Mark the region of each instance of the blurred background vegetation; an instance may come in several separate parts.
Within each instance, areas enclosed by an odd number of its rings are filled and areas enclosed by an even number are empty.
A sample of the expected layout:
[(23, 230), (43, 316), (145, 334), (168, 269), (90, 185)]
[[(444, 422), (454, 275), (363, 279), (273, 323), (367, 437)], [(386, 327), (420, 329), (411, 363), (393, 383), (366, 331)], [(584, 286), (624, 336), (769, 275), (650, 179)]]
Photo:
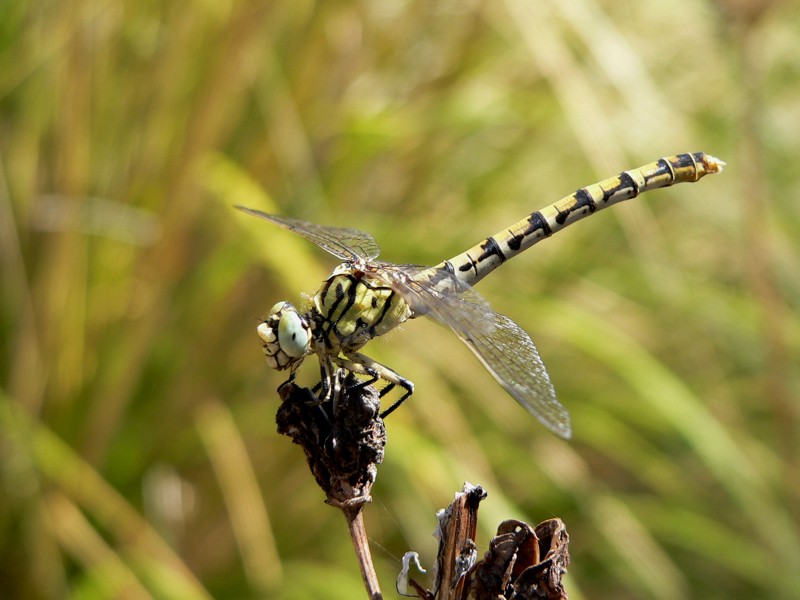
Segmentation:
[(216, 1), (5, 0), (0, 5), (0, 592), (2, 598), (359, 598), (364, 594), (342, 515), (324, 504), (299, 449), (275, 433), (278, 375), (266, 368), (254, 328), (275, 301), (314, 291), (336, 261), (301, 239), (231, 209), (235, 203), (374, 233), (388, 261), (433, 264), (585, 184), (672, 153), (703, 150), (729, 162), (724, 174), (649, 195), (584, 221), (505, 266), (478, 287), (497, 309), (513, 317), (535, 340), (574, 424), (574, 439), (567, 443), (548, 433), (499, 388), (451, 333), (422, 319), (369, 346), (369, 353), (415, 381), (418, 393), (388, 421), (389, 444), (365, 518), (386, 597), (391, 597), (401, 554), (414, 548), (427, 563), (435, 556), (434, 514), (466, 480), (487, 487), (478, 542), (481, 550), (500, 520), (563, 518), (571, 535), (572, 566), (566, 580), (571, 598), (800, 598), (798, 415), (800, 327), (800, 65), (798, 3), (751, 0), (653, 2), (578, 0), (316, 2)]

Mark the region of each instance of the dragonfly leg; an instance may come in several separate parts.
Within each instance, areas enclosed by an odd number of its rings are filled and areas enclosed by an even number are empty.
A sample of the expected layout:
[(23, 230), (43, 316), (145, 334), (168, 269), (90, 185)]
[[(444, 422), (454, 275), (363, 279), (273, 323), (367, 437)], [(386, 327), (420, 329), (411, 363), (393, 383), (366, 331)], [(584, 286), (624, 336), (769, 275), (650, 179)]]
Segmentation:
[(314, 386), (315, 393), (321, 386), (322, 394), (317, 396), (321, 403), (329, 400), (333, 400), (338, 386), (336, 381), (337, 371), (333, 362), (329, 357), (325, 357), (320, 363), (320, 383)]
[(384, 419), (395, 410), (407, 399), (412, 395), (413, 391), (413, 383), (407, 380), (405, 380), (409, 387), (402, 386), (405, 391), (404, 395), (396, 401), (380, 414), (380, 418)]
[(278, 386), (277, 391), (280, 394), (284, 387), (293, 383), (295, 379), (296, 375), (293, 371), (287, 380), (282, 383)]
[[(381, 378), (377, 371), (371, 368), (367, 367), (364, 374), (370, 378), (362, 381), (358, 381), (358, 383), (350, 387), (350, 389), (360, 389), (371, 385), (377, 382)], [(383, 397), (387, 390), (395, 386), (391, 383), (382, 389), (379, 393), (379, 397)]]
[(400, 386), (405, 392), (401, 398), (396, 401), (387, 409), (381, 413), (380, 417), (383, 418), (400, 406), (414, 392), (414, 384), (391, 369), (360, 353), (354, 352), (346, 354), (347, 358), (337, 357), (330, 357), (337, 365), (358, 374), (369, 376), (370, 380), (363, 382), (363, 385), (369, 385), (380, 379), (389, 383), (380, 393), (380, 398), (396, 386)]

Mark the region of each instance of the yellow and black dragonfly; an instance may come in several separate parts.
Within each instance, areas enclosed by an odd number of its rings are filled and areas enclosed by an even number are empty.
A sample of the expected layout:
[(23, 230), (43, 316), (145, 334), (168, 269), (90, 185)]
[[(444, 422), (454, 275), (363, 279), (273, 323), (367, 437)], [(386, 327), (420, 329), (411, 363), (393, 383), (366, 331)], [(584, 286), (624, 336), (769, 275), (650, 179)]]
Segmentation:
[(720, 172), (725, 163), (705, 153), (687, 153), (661, 159), (583, 188), (535, 212), (462, 253), (431, 267), (390, 263), (377, 260), (380, 249), (371, 235), (356, 229), (325, 226), (238, 206), (240, 210), (295, 232), (342, 260), (314, 295), (303, 299), (301, 306), (279, 301), (257, 329), (269, 367), (294, 373), (307, 356), (316, 355), (321, 363), (322, 402), (332, 397), (338, 368), (369, 377), (366, 385), (382, 378), (388, 383), (381, 396), (397, 385), (404, 390), (403, 396), (381, 414), (385, 417), (414, 392), (412, 382), (359, 351), (368, 341), (391, 330), (411, 318), (426, 315), (450, 327), (471, 350), (500, 385), (547, 428), (565, 439), (572, 435), (568, 411), (560, 404), (543, 362), (530, 337), (508, 317), (495, 312), (471, 287), (506, 261), (571, 224), (602, 209), (654, 189), (685, 182), (695, 182), (706, 175)]

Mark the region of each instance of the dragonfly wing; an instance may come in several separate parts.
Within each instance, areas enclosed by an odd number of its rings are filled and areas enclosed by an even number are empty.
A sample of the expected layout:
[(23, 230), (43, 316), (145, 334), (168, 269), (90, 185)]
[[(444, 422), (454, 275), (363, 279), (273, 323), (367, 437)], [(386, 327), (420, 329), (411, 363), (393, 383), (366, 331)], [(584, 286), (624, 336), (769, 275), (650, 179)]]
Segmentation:
[(237, 205), (236, 208), (248, 214), (271, 222), (305, 238), (331, 254), (343, 260), (354, 262), (359, 259), (370, 260), (377, 257), (381, 251), (378, 244), (370, 234), (353, 228), (344, 228), (324, 226), (288, 217), (270, 214), (243, 206)]
[(466, 283), (445, 270), (415, 265), (400, 265), (389, 263), (379, 263), (379, 267), (396, 291), (400, 293), (412, 308), (415, 316), (426, 315), (458, 332), (470, 328), (477, 329), (487, 334), (493, 330), (494, 324), (485, 316), (492, 313), (489, 303)]
[(397, 289), (411, 305), (417, 315), (425, 314), (450, 327), (467, 345), (496, 380), (529, 412), (546, 427), (564, 439), (571, 437), (571, 427), (569, 414), (556, 398), (555, 391), (543, 362), (533, 342), (526, 332), (509, 318), (493, 311), (487, 301), (469, 286), (444, 270), (402, 265), (383, 265)]
[(486, 334), (483, 328), (454, 329), (492, 375), (521, 405), (546, 427), (561, 437), (567, 439), (571, 438), (571, 427), (569, 414), (556, 398), (555, 391), (545, 367), (533, 342), (526, 332), (509, 318), (501, 314), (493, 312), (486, 317), (493, 320), (493, 332)]

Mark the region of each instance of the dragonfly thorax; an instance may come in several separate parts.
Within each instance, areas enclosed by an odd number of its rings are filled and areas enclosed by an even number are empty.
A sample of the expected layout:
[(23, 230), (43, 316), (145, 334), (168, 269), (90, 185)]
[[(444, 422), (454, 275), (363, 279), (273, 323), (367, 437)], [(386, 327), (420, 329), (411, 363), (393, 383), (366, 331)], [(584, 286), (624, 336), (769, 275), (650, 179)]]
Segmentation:
[(296, 368), (310, 351), (311, 343), (311, 328), (306, 318), (289, 302), (278, 302), (271, 310), (269, 315), (257, 328), (268, 365), (277, 370), (292, 369)]
[(368, 265), (352, 265), (345, 262), (334, 270), (313, 298), (314, 328), (316, 338), (325, 353), (352, 352), (358, 350), (371, 339), (384, 334), (413, 316), (413, 311), (400, 294), (396, 293), (390, 282), (376, 274), (374, 268)]

